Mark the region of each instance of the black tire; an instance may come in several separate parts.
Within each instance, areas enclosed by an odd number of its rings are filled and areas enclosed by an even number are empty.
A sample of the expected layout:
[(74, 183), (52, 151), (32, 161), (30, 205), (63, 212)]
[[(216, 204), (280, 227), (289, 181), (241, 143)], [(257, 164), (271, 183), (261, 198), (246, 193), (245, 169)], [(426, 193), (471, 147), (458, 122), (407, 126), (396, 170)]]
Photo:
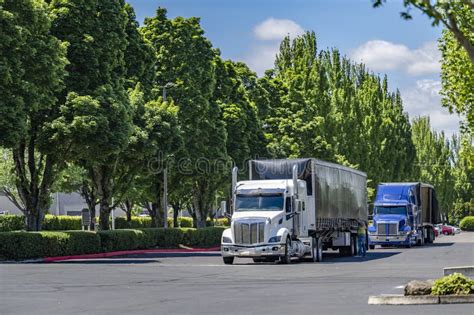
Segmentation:
[(322, 262), (323, 260), (323, 246), (322, 242), (320, 238), (315, 238), (316, 262)]
[(223, 257), (223, 260), (225, 264), (232, 265), (234, 261), (234, 257)]
[(318, 239), (315, 237), (313, 237), (312, 240), (311, 257), (311, 261), (314, 262), (318, 262), (318, 253), (317, 255), (318, 247)]
[(350, 240), (351, 243), (350, 246), (339, 247), (339, 253), (340, 255), (345, 257), (352, 256), (354, 251), (353, 246), (354, 248), (354, 239), (351, 235)]
[(369, 245), (369, 249), (374, 250), (375, 249), (375, 245)]
[(281, 256), (280, 259), (280, 263), (285, 264), (291, 264), (291, 257), (290, 253), (291, 243), (290, 238), (287, 238), (285, 245), (285, 252), (284, 256)]

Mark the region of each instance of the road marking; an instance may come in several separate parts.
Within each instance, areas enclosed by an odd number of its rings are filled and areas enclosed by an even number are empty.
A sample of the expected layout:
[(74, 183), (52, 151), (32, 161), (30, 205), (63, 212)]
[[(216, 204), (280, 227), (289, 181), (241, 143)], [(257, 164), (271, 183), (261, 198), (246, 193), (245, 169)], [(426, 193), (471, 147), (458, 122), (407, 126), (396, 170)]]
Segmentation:
[(406, 286), (401, 285), (399, 286), (394, 287), (397, 289), (402, 289)]

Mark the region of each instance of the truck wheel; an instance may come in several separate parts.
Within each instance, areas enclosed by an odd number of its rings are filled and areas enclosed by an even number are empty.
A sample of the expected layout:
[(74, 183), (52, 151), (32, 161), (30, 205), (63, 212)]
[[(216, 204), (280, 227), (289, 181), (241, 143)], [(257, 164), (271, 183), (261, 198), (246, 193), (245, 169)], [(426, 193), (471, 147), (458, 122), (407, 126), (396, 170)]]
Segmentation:
[(369, 245), (369, 249), (374, 250), (375, 249), (375, 245)]
[(318, 262), (318, 239), (315, 237), (313, 237), (312, 240), (311, 257), (311, 261), (314, 262)]
[(285, 246), (285, 255), (280, 257), (280, 262), (283, 264), (290, 264), (291, 262), (291, 255), (290, 250), (291, 246), (291, 242), (289, 238), (287, 238)]
[(430, 228), (428, 232), (429, 238), (428, 243), (432, 244), (434, 241), (435, 237), (434, 232), (432, 228)]
[(339, 247), (339, 254), (346, 257), (348, 256), (352, 256), (354, 249), (353, 250), (354, 244), (354, 238), (352, 237), (350, 237), (350, 242), (351, 242), (349, 246), (347, 246)]
[(223, 260), (225, 264), (229, 264), (229, 265), (233, 264), (234, 258), (235, 257), (223, 257)]
[(323, 260), (323, 247), (322, 242), (320, 238), (313, 238), (313, 243), (314, 245), (312, 251), (313, 249), (312, 256), (313, 262), (322, 262)]

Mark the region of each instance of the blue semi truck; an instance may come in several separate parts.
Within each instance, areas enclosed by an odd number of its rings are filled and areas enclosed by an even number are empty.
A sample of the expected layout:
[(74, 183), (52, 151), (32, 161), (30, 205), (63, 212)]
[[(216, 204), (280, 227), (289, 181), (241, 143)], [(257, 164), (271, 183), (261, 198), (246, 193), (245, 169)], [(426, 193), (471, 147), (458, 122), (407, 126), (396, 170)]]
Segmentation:
[(414, 183), (383, 183), (378, 185), (373, 210), (373, 223), (368, 227), (369, 241), (369, 246), (372, 250), (377, 244), (383, 247), (390, 246), (399, 246), (410, 247), (413, 245), (422, 245), (433, 242), (435, 238), (434, 228), (434, 224), (440, 223), (440, 215), (435, 191), (432, 185), (416, 182)]

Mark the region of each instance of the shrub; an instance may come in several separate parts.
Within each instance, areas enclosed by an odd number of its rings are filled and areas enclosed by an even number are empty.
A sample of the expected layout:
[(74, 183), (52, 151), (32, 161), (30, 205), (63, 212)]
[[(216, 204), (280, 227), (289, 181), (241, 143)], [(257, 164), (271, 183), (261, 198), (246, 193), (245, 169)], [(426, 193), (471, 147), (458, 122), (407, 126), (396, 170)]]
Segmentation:
[(129, 250), (133, 250), (137, 249), (146, 248), (148, 244), (146, 242), (145, 235), (142, 231), (138, 230), (126, 229), (120, 230), (114, 230), (100, 231), (96, 233), (100, 236), (101, 244), (101, 250), (104, 252), (114, 251)]
[(95, 232), (79, 231), (64, 231), (22, 232), (6, 232), (0, 233), (0, 258), (17, 260), (41, 257), (51, 257), (94, 253), (125, 250), (148, 249), (157, 247), (164, 248), (177, 248), (180, 244), (188, 246), (201, 247), (207, 247), (219, 245), (224, 227), (209, 227), (204, 229), (182, 228), (172, 228), (168, 229), (160, 228), (131, 229), (113, 230)]
[(181, 228), (192, 228), (193, 226), (193, 218), (187, 217), (179, 217), (178, 219), (178, 223)]
[(42, 229), (46, 231), (58, 231), (77, 230), (81, 230), (81, 216), (67, 216), (63, 215), (59, 216), (50, 215), (46, 215), (43, 221)]
[[(129, 223), (125, 217), (117, 217), (115, 220), (115, 225), (116, 229), (134, 229), (151, 228), (151, 217), (142, 217), (132, 216), (131, 220)], [(178, 223), (183, 227), (193, 227), (193, 219), (188, 217), (178, 217)], [(167, 222), (169, 227), (173, 227), (173, 218), (167, 218)]]
[(115, 220), (115, 225), (116, 229), (132, 229), (143, 228), (147, 228), (151, 227), (151, 218), (149, 217), (141, 217), (133, 216), (130, 222), (128, 222), (126, 217), (117, 217)]
[(226, 229), (222, 227), (206, 227), (208, 228), (196, 229), (183, 229), (184, 235), (183, 244), (187, 246), (208, 247), (218, 245), (220, 245), (221, 238), (223, 231)]
[(25, 229), (24, 228), (24, 218), (23, 216), (11, 215), (0, 215), (0, 232), (6, 232)]
[(93, 232), (79, 231), (65, 231), (63, 232), (6, 232), (0, 233), (0, 257), (4, 259), (12, 259), (16, 260), (42, 257), (57, 256), (74, 255), (81, 254), (96, 253), (100, 251), (100, 240), (97, 234)]
[(474, 294), (474, 281), (459, 273), (453, 273), (453, 274), (443, 277), (435, 281), (434, 285), (432, 289), (432, 295), (448, 295), (453, 294), (457, 295)]
[(465, 216), (460, 222), (460, 227), (462, 230), (469, 231), (474, 231), (474, 216)]

